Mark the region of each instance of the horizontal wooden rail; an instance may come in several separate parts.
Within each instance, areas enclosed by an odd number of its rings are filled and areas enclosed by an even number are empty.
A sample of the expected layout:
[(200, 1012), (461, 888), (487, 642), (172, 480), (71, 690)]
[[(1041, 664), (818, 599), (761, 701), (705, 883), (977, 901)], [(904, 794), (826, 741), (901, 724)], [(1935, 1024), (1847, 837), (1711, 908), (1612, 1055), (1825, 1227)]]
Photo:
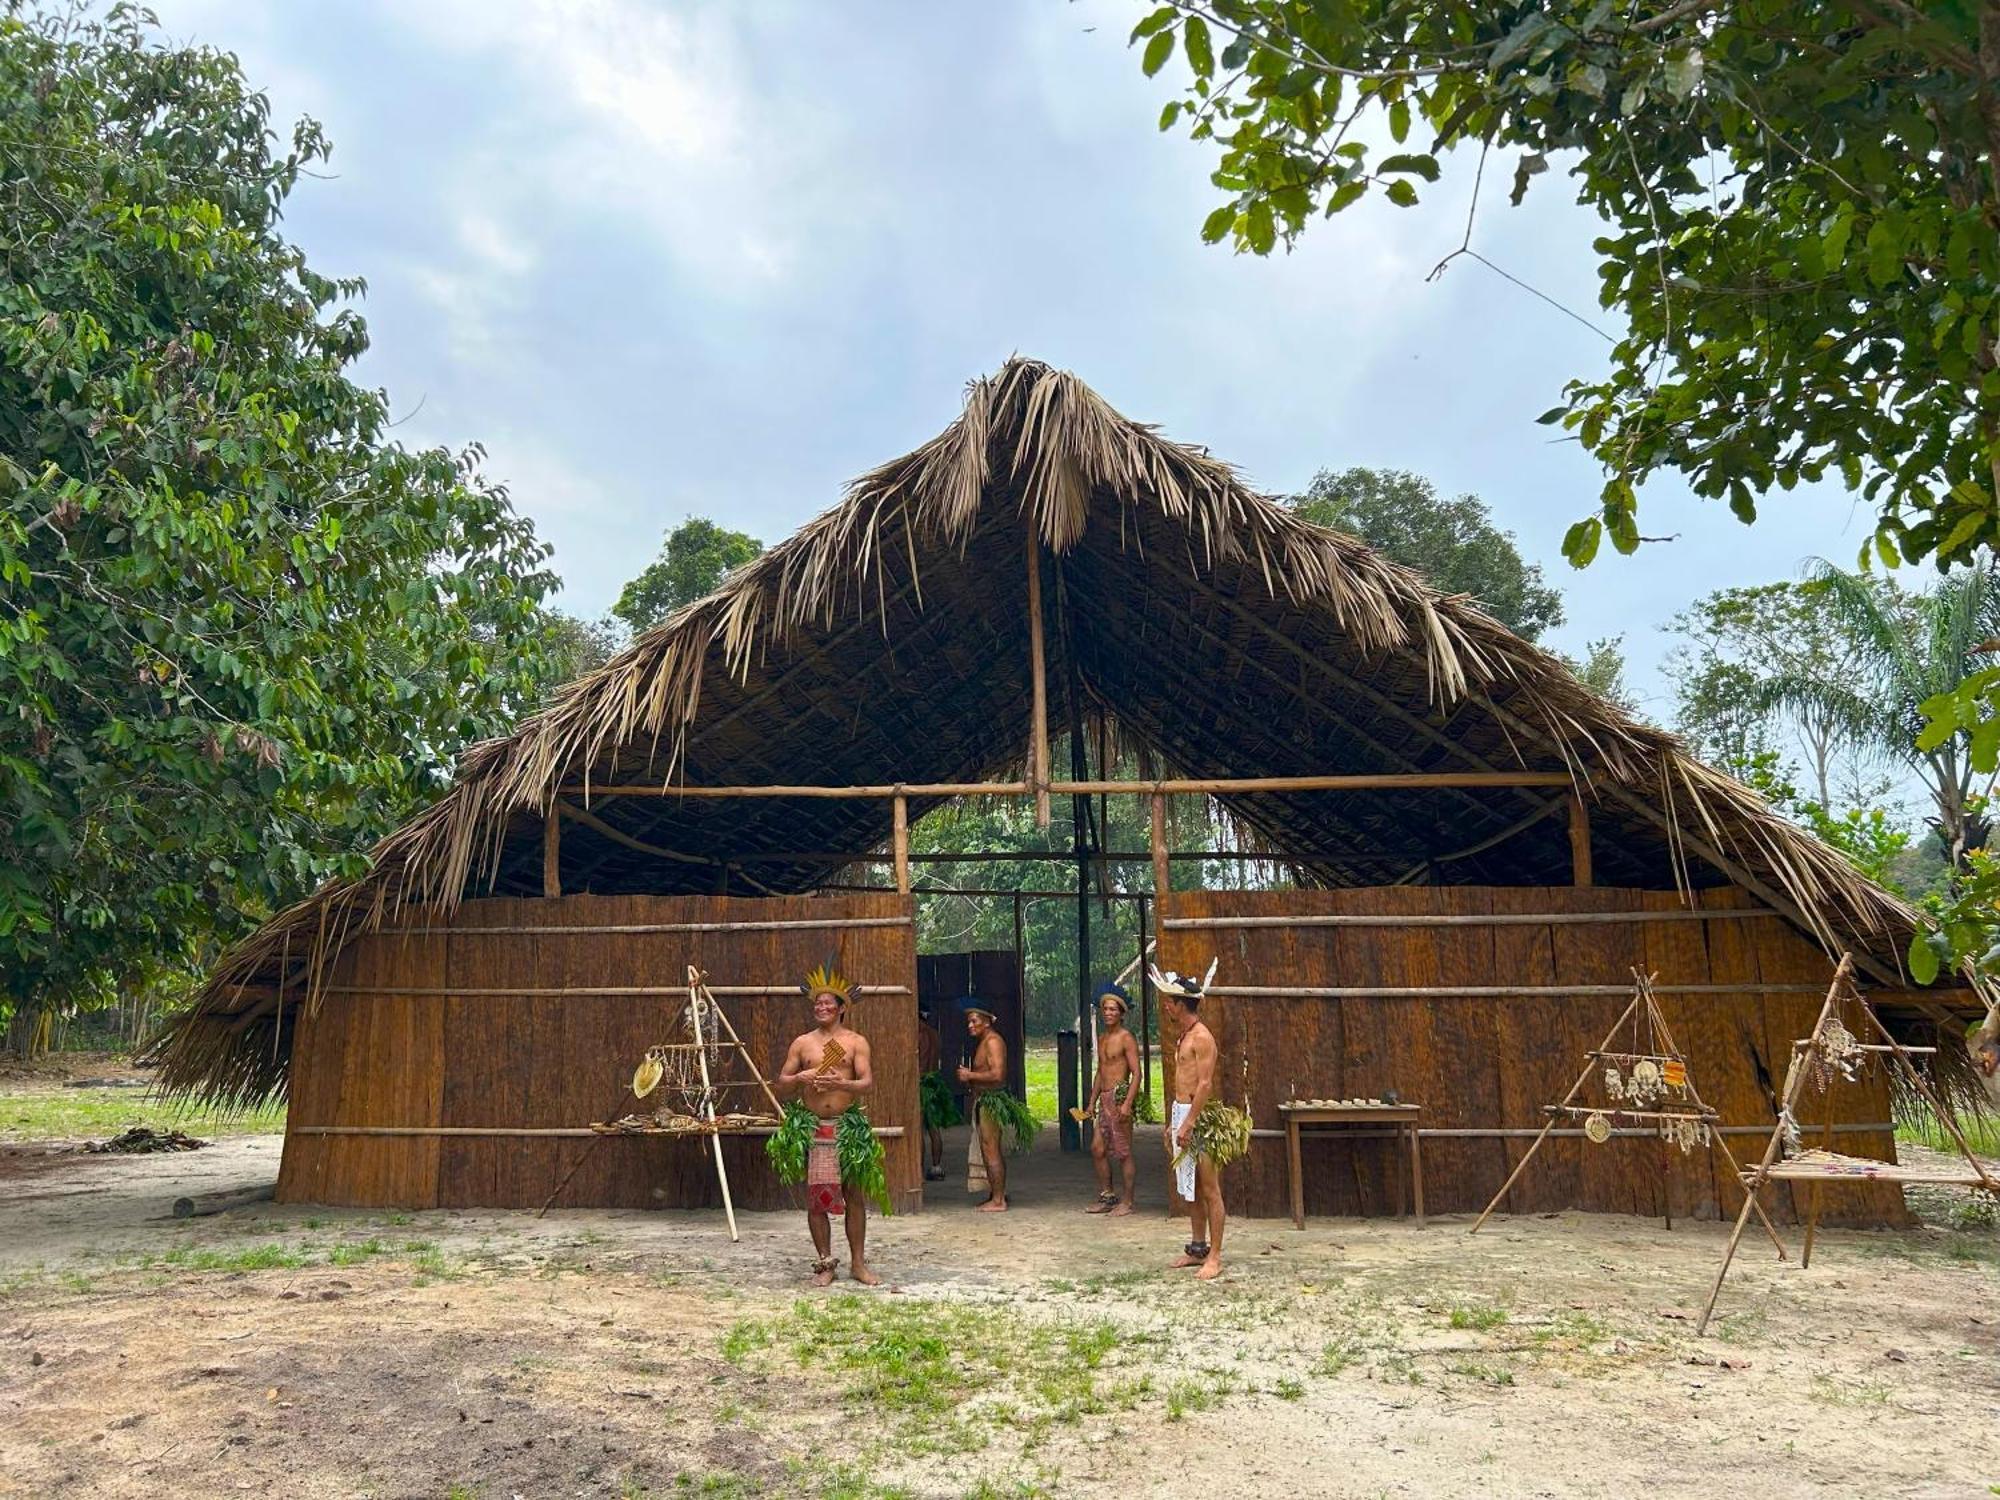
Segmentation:
[(1162, 925), (1167, 931), (1186, 930), (1282, 929), (1305, 927), (1399, 927), (1522, 926), (1648, 923), (1672, 921), (1701, 921), (1782, 917), (1781, 913), (1761, 907), (1690, 910), (1556, 912), (1543, 914), (1513, 913), (1465, 914), (1303, 914), (1295, 916), (1229, 916), (1165, 919)]
[[(1630, 998), (1633, 987), (1629, 984), (1579, 984), (1573, 985), (1354, 987), (1213, 985), (1206, 990), (1207, 995), (1249, 998), (1443, 998), (1584, 997)], [(1705, 995), (1824, 994), (1825, 985), (1805, 983), (1748, 982), (1720, 984), (1654, 985), (1651, 992), (1657, 995)]]
[[(328, 985), (321, 987), (320, 993), (408, 997), (516, 997), (547, 998), (573, 996), (650, 997), (687, 995), (687, 985), (655, 986), (477, 987), (406, 987), (384, 984), (376, 985)], [(703, 985), (704, 989), (715, 996), (747, 996), (796, 995), (801, 992), (798, 982), (767, 985)], [(911, 991), (903, 985), (858, 985), (857, 1002), (878, 995), (907, 995)]]
[(913, 924), (909, 916), (882, 916), (805, 919), (724, 921), (643, 924), (463, 926), (429, 926), (377, 928), (370, 935), (443, 937), (482, 934), (510, 935), (708, 933), (906, 927)]
[[(436, 1127), (299, 1125), (290, 1127), (290, 1133), (321, 1136), (406, 1137), (466, 1137), (621, 1138), (622, 1132), (599, 1131), (586, 1128)], [(679, 1135), (706, 1140), (711, 1132), (690, 1130), (683, 1132), (632, 1132), (628, 1138), (649, 1140), (674, 1138)], [(777, 1133), (777, 1126), (753, 1126), (721, 1133), (751, 1136), (768, 1136)], [(879, 1138), (900, 1138), (904, 1133), (904, 1126), (875, 1126), (872, 1133)]]
[[(1168, 852), (1167, 859), (1176, 862), (1236, 862), (1280, 864), (1338, 863), (1399, 864), (1401, 856), (1353, 853), (1306, 853), (1298, 854), (1185, 850)], [(907, 856), (911, 864), (1005, 863), (1049, 863), (1074, 864), (1074, 850), (1052, 851), (986, 850), (949, 853), (912, 853)], [(892, 855), (871, 850), (853, 854), (828, 851), (778, 851), (731, 855), (730, 864), (803, 863), (890, 865)], [(1092, 862), (1145, 863), (1154, 857), (1148, 851), (1092, 851), (1088, 856)]]
[[(1046, 790), (1055, 795), (1227, 795), (1258, 792), (1277, 792), (1459, 789), (1574, 786), (1576, 778), (1564, 771), (1477, 771), (1422, 773), (1366, 773), (1261, 777), (1051, 781)], [(762, 786), (604, 785), (562, 787), (559, 795), (584, 797), (627, 796), (690, 798), (799, 798), (854, 799), (933, 798), (987, 795), (1026, 796), (1032, 791), (1026, 782), (949, 782), (857, 785), (766, 785)]]
[[(1420, 1139), (1530, 1139), (1543, 1135), (1543, 1130), (1534, 1127), (1508, 1128), (1433, 1127), (1417, 1129)], [(1768, 1137), (1773, 1129), (1771, 1124), (1710, 1126), (1711, 1135)], [(1833, 1129), (1838, 1134), (1889, 1133), (1896, 1128), (1892, 1122), (1847, 1123), (1835, 1122)], [(1349, 1130), (1325, 1138), (1337, 1141), (1360, 1139), (1393, 1139), (1404, 1132), (1386, 1129), (1381, 1131)], [(1661, 1139), (1659, 1130), (1634, 1127), (1612, 1127), (1613, 1138)], [(1283, 1140), (1288, 1133), (1282, 1129), (1258, 1128), (1251, 1131), (1252, 1138)], [(1546, 1133), (1552, 1138), (1588, 1138), (1582, 1128), (1557, 1128)], [(1857, 1177), (1849, 1180), (1861, 1182), (1869, 1180)]]

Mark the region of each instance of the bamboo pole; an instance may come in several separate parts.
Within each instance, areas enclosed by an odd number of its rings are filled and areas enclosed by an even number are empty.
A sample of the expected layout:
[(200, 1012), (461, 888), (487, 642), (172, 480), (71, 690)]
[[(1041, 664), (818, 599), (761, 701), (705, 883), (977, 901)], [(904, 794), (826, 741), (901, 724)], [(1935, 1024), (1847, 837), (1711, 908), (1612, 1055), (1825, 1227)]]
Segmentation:
[(1045, 667), (1045, 650), (1039, 541), (1030, 528), (1026, 549), (1027, 583), (1027, 608), (1030, 636), (1031, 693), (1031, 721), (1028, 776), (1034, 797), (1037, 828), (1047, 829), (1051, 822), (1050, 787), (1051, 776)]
[[(416, 988), (391, 985), (322, 986), (321, 994), (390, 995), (420, 997), (506, 997), (555, 998), (582, 996), (646, 998), (678, 994), (683, 986), (479, 987)], [(714, 986), (712, 993), (735, 996), (797, 995), (798, 985), (791, 984)], [(897, 985), (869, 985), (864, 988), (868, 995), (908, 995), (908, 987)]]
[[(703, 1087), (703, 1106), (711, 1128), (715, 1124), (714, 1091), (707, 1062), (702, 1019), (702, 1013), (705, 1007), (698, 975), (690, 968), (689, 997), (689, 1014), (697, 1049), (697, 1061)], [(732, 1197), (719, 1135), (711, 1133), (714, 1161), (732, 1243), (740, 1240), (734, 1213)]]
[[(1468, 1233), (1476, 1234), (1521, 1176), (1555, 1126), (1558, 1115), (1552, 1112), (1547, 1122)], [(1599, 1051), (1608, 1048), (1612, 1040), (1633, 1014), (1640, 1002), (1641, 996), (1635, 992), (1630, 1002), (1607, 1033)], [(1595, 1069), (1595, 1061), (1588, 1060), (1560, 1105), (1566, 1106), (1573, 1102)]]
[(560, 860), (561, 820), (558, 803), (552, 801), (545, 815), (543, 858), (543, 898), (557, 898), (561, 897)]
[(390, 927), (374, 929), (368, 936), (394, 936), (455, 937), (480, 934), (523, 935), (621, 935), (675, 933), (711, 933), (903, 927), (913, 924), (909, 915), (894, 916), (666, 923), (565, 925), (561, 924), (529, 924), (494, 926), (464, 926)]
[(899, 894), (908, 896), (911, 889), (909, 835), (906, 797), (899, 795), (893, 799), (893, 858), (896, 887)]
[[(1726, 1247), (1725, 1255), (1696, 1330), (1698, 1336), (1704, 1333), (1753, 1207), (1762, 1207), (1756, 1202), (1782, 1145), (1785, 1124), (1807, 1071), (1801, 1058), (1794, 1056), (1788, 1069), (1772, 1132), (1761, 1161), (1744, 1182), (1745, 1199)], [(1843, 953), (1810, 1034), (1816, 1037), (1837, 1003), (1842, 987), (1848, 982), (1853, 964), (1852, 953)]]
[[(1167, 803), (1165, 793), (1154, 792), (1150, 800), (1150, 835), (1155, 898), (1163, 896), (1171, 889), (1169, 852), (1166, 847)], [(1162, 913), (1161, 918), (1162, 926), (1169, 925)]]
[(1782, 913), (1763, 907), (1688, 910), (1555, 912), (1540, 914), (1516, 913), (1467, 914), (1302, 914), (1294, 916), (1227, 916), (1163, 919), (1167, 931), (1249, 928), (1330, 927), (1426, 927), (1580, 925), (1682, 921), (1710, 921), (1783, 917)]
[(1573, 887), (1588, 888), (1593, 885), (1593, 877), (1588, 808), (1579, 794), (1572, 789), (1569, 798), (1568, 829), (1571, 854)]
[[(667, 1131), (635, 1132), (598, 1131), (583, 1127), (560, 1128), (300, 1125), (291, 1127), (287, 1133), (318, 1136), (563, 1138), (600, 1140), (624, 1138), (639, 1139), (660, 1139), (681, 1133)], [(724, 1129), (719, 1134), (765, 1137), (777, 1133), (777, 1126), (746, 1126), (739, 1129)], [(875, 1126), (872, 1132), (881, 1139), (899, 1139), (906, 1133), (903, 1126)], [(685, 1132), (690, 1135), (704, 1132)]]
[(987, 795), (1073, 795), (1230, 794), (1280, 792), (1519, 788), (1569, 786), (1567, 773), (1532, 771), (1473, 771), (1421, 773), (1363, 773), (1232, 778), (1224, 777), (1135, 780), (1052, 780), (1038, 785), (1025, 782), (969, 782), (854, 784), (786, 784), (703, 786), (633, 784), (564, 788), (565, 795), (689, 798), (792, 798), (888, 800), (898, 795), (927, 798)]
[[(1402, 998), (1619, 997), (1630, 993), (1631, 985), (1601, 984), (1565, 985), (1358, 987), (1215, 985), (1205, 990), (1208, 995), (1254, 998), (1316, 998), (1329, 999)], [(1818, 994), (1817, 985), (1776, 982), (1761, 982), (1753, 984), (1690, 984), (1658, 986), (1657, 994), (1691, 995)]]

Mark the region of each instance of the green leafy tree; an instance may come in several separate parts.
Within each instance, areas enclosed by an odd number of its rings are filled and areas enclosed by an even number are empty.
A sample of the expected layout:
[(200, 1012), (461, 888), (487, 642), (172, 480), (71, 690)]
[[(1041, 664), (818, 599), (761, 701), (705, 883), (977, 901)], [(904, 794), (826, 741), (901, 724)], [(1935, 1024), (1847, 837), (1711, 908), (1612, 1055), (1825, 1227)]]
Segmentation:
[(1339, 473), (1323, 469), (1291, 504), (1303, 518), (1360, 537), (1394, 560), (1416, 569), (1443, 592), (1469, 594), (1496, 618), (1528, 641), (1564, 621), (1560, 592), (1546, 584), (1539, 566), (1523, 560), (1513, 535), (1493, 525), (1488, 507), (1472, 493), (1443, 498), (1429, 480), (1411, 472), (1353, 467)]
[(1908, 868), (1912, 833), (1885, 809), (1877, 806), (1851, 806), (1841, 813), (1801, 795), (1791, 782), (1776, 751), (1759, 751), (1735, 768), (1740, 777), (1772, 805), (1803, 825), (1823, 842), (1838, 850), (1868, 878), (1887, 889), (1897, 889), (1901, 873)]
[(626, 645), (626, 633), (621, 623), (610, 617), (592, 621), (555, 609), (545, 609), (540, 614), (541, 636), (540, 648), (545, 660), (545, 680), (549, 694), (605, 664)]
[(330, 875), (359, 873), (367, 844), (443, 783), (458, 747), (496, 731), (540, 690), (536, 603), (549, 582), (532, 529), (477, 472), (478, 452), (408, 451), (386, 440), (386, 397), (352, 384), (345, 369), (368, 345), (364, 322), (344, 304), (361, 286), (320, 277), (278, 230), (287, 195), (328, 146), (309, 120), (275, 156), (266, 105), (226, 53), (159, 44), (144, 14), (130, 10), (9, 11), (0, 21), (0, 845), (0, 990), (29, 1009), (113, 992), (121, 975), (167, 960), (186, 961)]
[(666, 535), (659, 557), (625, 587), (610, 613), (636, 634), (662, 623), (673, 611), (716, 590), (730, 571), (756, 558), (764, 550), (761, 540), (717, 526), (713, 521), (699, 516), (686, 519)]
[(1607, 470), (1599, 511), (1571, 528), (1563, 550), (1581, 566), (1607, 537), (1624, 553), (1639, 546), (1637, 485), (1666, 468), (1750, 521), (1763, 492), (1835, 475), (1877, 508), (1873, 544), (1884, 559), (1960, 561), (2000, 537), (1995, 475), (2000, 472), (2000, 177), (2000, 14), (1993, 6), (1901, 0), (1632, 0), (1508, 0), (1191, 0), (1155, 8), (1132, 33), (1149, 77), (1182, 57), (1186, 83), (1159, 120), (1213, 146), (1221, 203), (1201, 234), (1260, 255), (1372, 194), (1410, 208), (1440, 176), (1440, 154), (1461, 148), (1478, 156), (1486, 190), (1510, 176), (1515, 203), (1560, 152), (1578, 200), (1600, 214), (1601, 301), (1624, 318), (1606, 374), (1575, 379), (1546, 418), (1573, 433)]
[(1626, 679), (1627, 664), (1621, 635), (1589, 641), (1582, 659), (1563, 656), (1562, 659), (1582, 684), (1630, 712), (1637, 712), (1636, 704)]
[[(1759, 752), (1775, 749), (1783, 729), (1792, 730), (1812, 780), (1813, 799), (1821, 809), (1834, 806), (1833, 780), (1848, 752), (1880, 753), (1879, 737), (1871, 733), (1856, 747), (1849, 732), (1849, 714), (1831, 704), (1788, 693), (1789, 711), (1774, 715), (1765, 704), (1768, 683), (1817, 681), (1842, 688), (1851, 683), (1868, 649), (1850, 630), (1852, 611), (1838, 608), (1829, 589), (1810, 583), (1780, 582), (1711, 592), (1674, 617), (1668, 627), (1686, 642), (1667, 661), (1667, 673), (1676, 693), (1676, 726), (1698, 752), (1727, 767), (1746, 762)], [(1882, 590), (1884, 610), (1892, 614), (1898, 606), (1891, 583), (1856, 579), (1858, 588)]]
[[(1818, 593), (1834, 630), (1854, 644), (1851, 667), (1837, 678), (1802, 671), (1776, 673), (1758, 682), (1753, 702), (1762, 707), (1824, 718), (1845, 741), (1891, 762), (1906, 765), (1924, 784), (1934, 804), (1931, 821), (1954, 868), (1963, 868), (1968, 852), (1986, 846), (1990, 824), (1974, 763), (1975, 740), (1961, 733), (1920, 734), (1926, 702), (1962, 681), (1972, 669), (1982, 645), (2000, 631), (2000, 580), (1989, 566), (1955, 571), (1924, 592), (1906, 595), (1890, 585), (1820, 563), (1814, 567), (1809, 587)], [(2000, 723), (1993, 723), (1991, 734), (2000, 738)]]

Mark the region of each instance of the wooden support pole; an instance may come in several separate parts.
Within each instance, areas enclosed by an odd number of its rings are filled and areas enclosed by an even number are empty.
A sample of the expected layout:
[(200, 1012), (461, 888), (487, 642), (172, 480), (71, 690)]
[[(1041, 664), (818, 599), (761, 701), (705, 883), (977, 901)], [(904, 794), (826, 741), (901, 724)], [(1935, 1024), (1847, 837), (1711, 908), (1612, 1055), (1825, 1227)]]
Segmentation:
[[(1537, 771), (1467, 771), (1416, 773), (1365, 773), (1252, 777), (1222, 777), (1116, 780), (1051, 780), (1038, 784), (1027, 782), (965, 782), (839, 785), (825, 784), (789, 784), (704, 786), (636, 784), (599, 785), (587, 789), (588, 797), (738, 798), (891, 799), (899, 795), (928, 798), (992, 795), (1150, 795), (1158, 793), (1216, 795), (1326, 791), (1406, 791), (1556, 787), (1572, 784), (1568, 773)], [(584, 787), (562, 788), (565, 796), (585, 796)]]
[(899, 894), (908, 895), (911, 889), (907, 803), (906, 797), (898, 795), (893, 800), (893, 859), (896, 888)]
[[(1150, 835), (1155, 899), (1163, 896), (1171, 889), (1170, 872), (1166, 833), (1167, 823), (1167, 794), (1155, 792), (1150, 801)], [(1163, 910), (1160, 914), (1163, 927), (1166, 922)]]
[(1028, 777), (1034, 796), (1037, 827), (1047, 829), (1051, 822), (1050, 787), (1051, 778), (1045, 667), (1045, 653), (1039, 540), (1030, 530), (1027, 543), (1027, 606), (1030, 635), (1031, 695), (1031, 740), (1029, 748)]
[[(1753, 1207), (1761, 1211), (1761, 1205), (1757, 1200), (1782, 1146), (1786, 1122), (1808, 1071), (1802, 1058), (1794, 1056), (1787, 1071), (1773, 1129), (1761, 1161), (1743, 1182), (1745, 1199), (1727, 1244), (1725, 1255), (1696, 1330), (1698, 1337), (1705, 1332)], [(1848, 984), (1853, 962), (1852, 954), (1843, 954), (1811, 1032), (1815, 1037), (1836, 1006), (1843, 987)]]
[[(689, 999), (689, 1016), (697, 1049), (696, 1056), (703, 1087), (703, 1109), (712, 1128), (715, 1122), (714, 1091), (708, 1066), (703, 1024), (703, 1013), (708, 1007), (696, 973), (690, 968)], [(740, 1238), (735, 1218), (732, 1197), (719, 1135), (711, 1132), (714, 1162), (732, 1243), (738, 1242)]]
[(561, 894), (560, 864), (561, 818), (558, 802), (552, 801), (545, 815), (543, 859), (543, 898), (559, 898)]
[(1570, 796), (1568, 828), (1572, 869), (1572, 884), (1579, 888), (1590, 888), (1593, 884), (1590, 823), (1588, 809), (1580, 794), (1573, 791)]

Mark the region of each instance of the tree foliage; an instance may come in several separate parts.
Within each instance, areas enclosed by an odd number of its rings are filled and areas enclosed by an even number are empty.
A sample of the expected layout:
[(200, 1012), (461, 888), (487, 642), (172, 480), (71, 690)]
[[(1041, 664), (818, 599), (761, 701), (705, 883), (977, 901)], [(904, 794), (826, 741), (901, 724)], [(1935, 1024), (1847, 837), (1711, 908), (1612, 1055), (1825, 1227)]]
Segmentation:
[(667, 534), (657, 559), (624, 587), (610, 614), (636, 634), (662, 623), (673, 611), (714, 591), (730, 571), (756, 558), (763, 550), (763, 543), (749, 535), (725, 529), (705, 517), (689, 516)]
[[(1824, 675), (1807, 670), (1781, 671), (1754, 684), (1752, 705), (1826, 721), (1840, 738), (1870, 754), (1906, 765), (1923, 781), (1933, 800), (1932, 823), (1954, 868), (1962, 867), (1968, 852), (1986, 845), (1990, 826), (1976, 782), (1975, 752), (1993, 753), (1973, 736), (1924, 730), (1924, 704), (1961, 681), (1971, 671), (1982, 643), (2000, 633), (2000, 579), (1989, 566), (1953, 571), (1927, 591), (1908, 595), (1888, 584), (1819, 563), (1808, 586), (1818, 596), (1830, 628), (1852, 644), (1852, 655), (1837, 674)], [(1988, 721), (1992, 738), (2000, 739), (2000, 722)]]
[(368, 343), (364, 322), (344, 305), (362, 286), (318, 276), (280, 232), (281, 208), (303, 172), (328, 154), (319, 126), (305, 120), (275, 155), (266, 99), (247, 88), (234, 58), (209, 49), (158, 44), (145, 15), (117, 7), (100, 18), (83, 9), (0, 17), (0, 843), (0, 986), (28, 1005), (109, 988), (132, 965), (189, 954), (336, 873), (358, 873), (366, 845), (443, 782), (456, 749), (495, 730), (538, 690), (537, 602), (548, 582), (531, 528), (477, 472), (478, 452), (409, 451), (385, 439), (387, 401), (344, 373)]
[[(1881, 747), (1872, 738), (1857, 747), (1846, 732), (1846, 716), (1819, 702), (1793, 697), (1790, 708), (1774, 713), (1764, 702), (1769, 684), (1794, 680), (1846, 685), (1861, 666), (1865, 650), (1821, 585), (1785, 582), (1712, 591), (1675, 616), (1668, 628), (1684, 640), (1665, 665), (1676, 696), (1676, 726), (1700, 755), (1728, 768), (1744, 764), (1761, 752), (1777, 750), (1782, 730), (1792, 730), (1812, 780), (1813, 800), (1824, 809), (1835, 804), (1833, 778), (1847, 751), (1879, 756)], [(1893, 585), (1885, 580), (1860, 579), (1859, 587), (1881, 591), (1886, 610), (1900, 608)]]
[(1537, 640), (1545, 630), (1563, 623), (1561, 595), (1545, 582), (1540, 567), (1523, 560), (1513, 535), (1493, 525), (1488, 507), (1474, 494), (1441, 497), (1430, 480), (1406, 471), (1353, 467), (1338, 473), (1323, 469), (1291, 504), (1304, 519), (1358, 536), (1394, 560), (1415, 568), (1441, 591), (1471, 595), (1492, 615), (1527, 640)]
[(1159, 122), (1214, 144), (1222, 202), (1203, 224), (1202, 237), (1262, 255), (1372, 193), (1411, 207), (1440, 175), (1439, 155), (1459, 146), (1480, 154), (1483, 186), (1509, 172), (1515, 202), (1560, 153), (1580, 201), (1600, 214), (1601, 301), (1626, 319), (1604, 375), (1573, 380), (1545, 419), (1574, 434), (1608, 471), (1598, 512), (1572, 526), (1563, 550), (1582, 566), (1607, 536), (1624, 553), (1638, 547), (1637, 485), (1665, 467), (1751, 521), (1762, 493), (1834, 475), (1875, 504), (1881, 558), (1960, 560), (2000, 536), (1994, 476), (2000, 472), (2000, 193), (1990, 164), (2000, 153), (2000, 10), (1959, 0), (1921, 6), (1901, 0), (1635, 0), (1534, 0), (1482, 5), (1462, 0), (1196, 0), (1158, 6), (1133, 31), (1148, 76), (1183, 57), (1187, 82)]

